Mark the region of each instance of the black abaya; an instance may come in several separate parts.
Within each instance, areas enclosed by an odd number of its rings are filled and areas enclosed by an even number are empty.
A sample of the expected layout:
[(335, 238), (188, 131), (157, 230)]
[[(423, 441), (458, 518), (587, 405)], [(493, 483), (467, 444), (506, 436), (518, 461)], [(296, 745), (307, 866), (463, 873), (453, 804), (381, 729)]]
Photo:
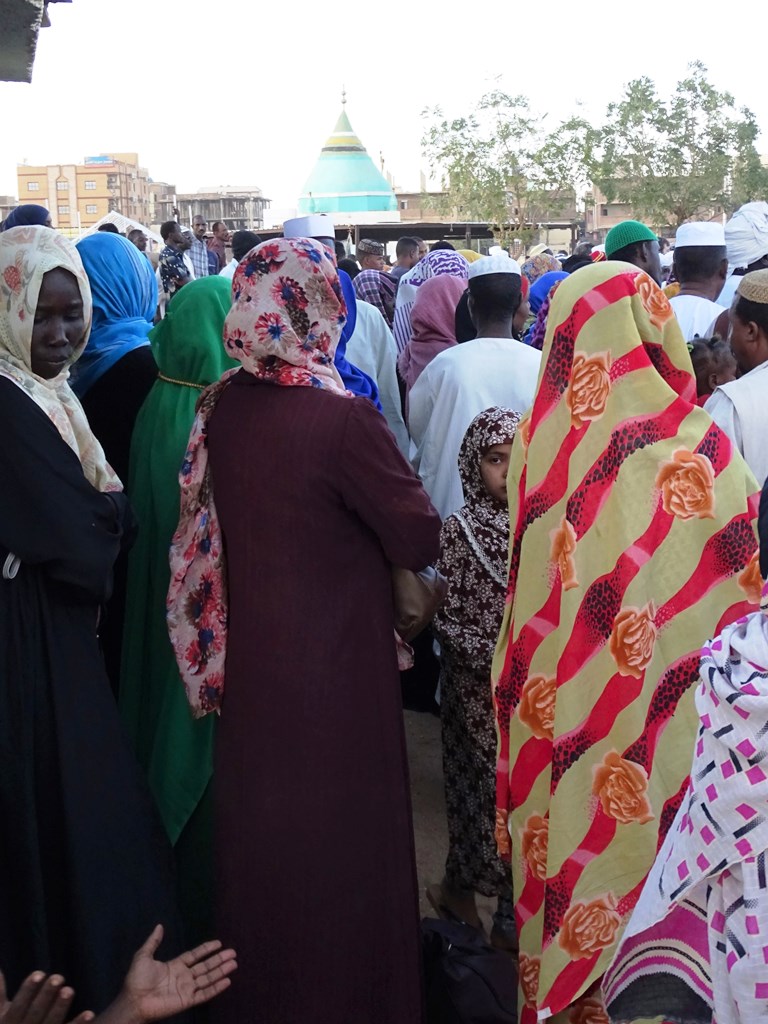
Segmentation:
[(0, 965), (12, 993), (28, 973), (36, 969), (63, 973), (76, 990), (78, 1007), (100, 1011), (116, 996), (132, 955), (158, 921), (166, 927), (165, 955), (177, 954), (180, 945), (173, 897), (169, 850), (157, 816), (122, 733), (97, 644), (98, 607), (109, 597), (113, 567), (130, 510), (123, 494), (101, 494), (86, 481), (78, 459), (40, 408), (18, 386), (0, 377), (0, 567), (10, 550), (22, 560), (17, 577), (0, 579)]

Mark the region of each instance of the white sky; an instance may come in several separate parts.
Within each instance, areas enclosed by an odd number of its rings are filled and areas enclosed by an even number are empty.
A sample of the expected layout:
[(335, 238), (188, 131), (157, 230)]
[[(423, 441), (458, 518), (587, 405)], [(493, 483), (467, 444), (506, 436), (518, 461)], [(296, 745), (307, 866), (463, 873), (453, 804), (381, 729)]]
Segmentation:
[[(173, 182), (181, 192), (215, 184), (259, 185), (274, 204), (265, 221), (292, 207), (339, 112), (342, 83), (347, 85), (349, 118), (376, 163), (381, 151), (399, 187), (418, 190), (423, 107), (439, 104), (453, 117), (468, 111), (497, 75), (506, 91), (528, 95), (535, 109), (555, 120), (574, 112), (581, 101), (584, 114), (597, 120), (629, 79), (648, 74), (663, 91), (671, 89), (693, 59), (702, 59), (714, 84), (754, 110), (763, 133), (757, 148), (768, 153), (768, 91), (760, 87), (761, 44), (750, 54), (748, 37), (731, 28), (726, 36), (717, 7), (690, 0), (677, 3), (625, 5), (603, 0), (582, 4), (556, 0), (536, 11), (505, 0), (471, 3), (449, 0), (445, 4), (340, 2), (333, 4), (296, 0), (76, 0), (50, 6), (52, 27), (41, 32), (31, 85), (0, 83), (3, 140), (0, 149), (0, 193), (16, 195), (16, 163), (81, 162), (84, 157), (106, 151), (136, 151), (154, 179)], [(744, 0), (737, 9), (741, 25), (762, 23), (765, 0)]]

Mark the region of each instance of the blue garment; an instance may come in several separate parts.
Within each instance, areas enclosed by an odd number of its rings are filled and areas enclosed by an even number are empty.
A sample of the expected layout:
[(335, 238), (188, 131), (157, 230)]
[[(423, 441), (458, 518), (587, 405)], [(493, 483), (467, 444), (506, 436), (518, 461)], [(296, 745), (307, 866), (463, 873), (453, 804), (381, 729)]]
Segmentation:
[(13, 209), (9, 214), (3, 224), (3, 230), (8, 230), (15, 227), (33, 225), (45, 226), (50, 218), (50, 213), (44, 206), (33, 204), (22, 204)]
[(147, 258), (133, 245), (120, 235), (97, 231), (76, 244), (89, 280), (93, 302), (93, 316), (91, 332), (85, 351), (74, 367), (72, 387), (81, 399), (99, 378), (124, 356), (134, 349), (149, 345), (148, 335), (152, 327), (157, 304), (157, 288), (155, 275)]
[(373, 379), (347, 360), (345, 354), (348, 341), (354, 332), (356, 321), (356, 295), (352, 281), (346, 272), (339, 270), (338, 275), (347, 309), (347, 319), (337, 346), (334, 358), (334, 364), (340, 375), (346, 389), (357, 395), (368, 398), (378, 410), (383, 411), (379, 400), (377, 386)]
[(531, 311), (534, 315), (538, 313), (553, 285), (557, 282), (569, 276), (566, 272), (560, 271), (550, 271), (541, 276), (531, 287), (529, 295), (529, 303)]

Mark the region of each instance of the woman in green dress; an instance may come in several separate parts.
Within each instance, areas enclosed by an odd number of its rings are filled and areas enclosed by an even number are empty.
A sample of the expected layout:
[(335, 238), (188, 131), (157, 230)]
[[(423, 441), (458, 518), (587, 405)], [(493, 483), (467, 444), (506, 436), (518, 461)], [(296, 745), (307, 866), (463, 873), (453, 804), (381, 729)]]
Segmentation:
[(190, 941), (205, 933), (209, 923), (212, 882), (210, 793), (215, 715), (193, 720), (168, 637), (166, 622), (166, 598), (169, 582), (168, 550), (180, 515), (178, 477), (195, 414), (195, 405), (203, 389), (235, 365), (225, 354), (222, 339), (223, 322), (231, 304), (229, 280), (216, 276), (194, 281), (179, 293), (164, 320), (153, 329), (149, 340), (160, 372), (138, 415), (132, 441), (128, 492), (140, 524), (138, 539), (130, 555), (124, 636), (129, 639), (123, 650), (120, 696), (121, 713), (176, 853), (181, 902)]

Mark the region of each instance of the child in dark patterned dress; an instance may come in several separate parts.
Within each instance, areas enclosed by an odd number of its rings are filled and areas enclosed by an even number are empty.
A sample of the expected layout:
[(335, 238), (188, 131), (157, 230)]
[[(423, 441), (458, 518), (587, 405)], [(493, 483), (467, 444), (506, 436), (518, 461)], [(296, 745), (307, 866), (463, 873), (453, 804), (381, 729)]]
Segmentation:
[(459, 467), (466, 504), (442, 524), (439, 570), (449, 579), (448, 597), (433, 621), (434, 631), (440, 646), (443, 761), (449, 838), (449, 847), (443, 883), (429, 887), (428, 897), (440, 915), (457, 917), (479, 929), (481, 925), (474, 894), (499, 897), (490, 938), (494, 945), (514, 951), (516, 944), (509, 868), (498, 856), (495, 835), (496, 734), (491, 692), (491, 663), (503, 616), (509, 531), (506, 480), (512, 443), (520, 417), (511, 410), (494, 407), (481, 412), (470, 424), (459, 451)]

